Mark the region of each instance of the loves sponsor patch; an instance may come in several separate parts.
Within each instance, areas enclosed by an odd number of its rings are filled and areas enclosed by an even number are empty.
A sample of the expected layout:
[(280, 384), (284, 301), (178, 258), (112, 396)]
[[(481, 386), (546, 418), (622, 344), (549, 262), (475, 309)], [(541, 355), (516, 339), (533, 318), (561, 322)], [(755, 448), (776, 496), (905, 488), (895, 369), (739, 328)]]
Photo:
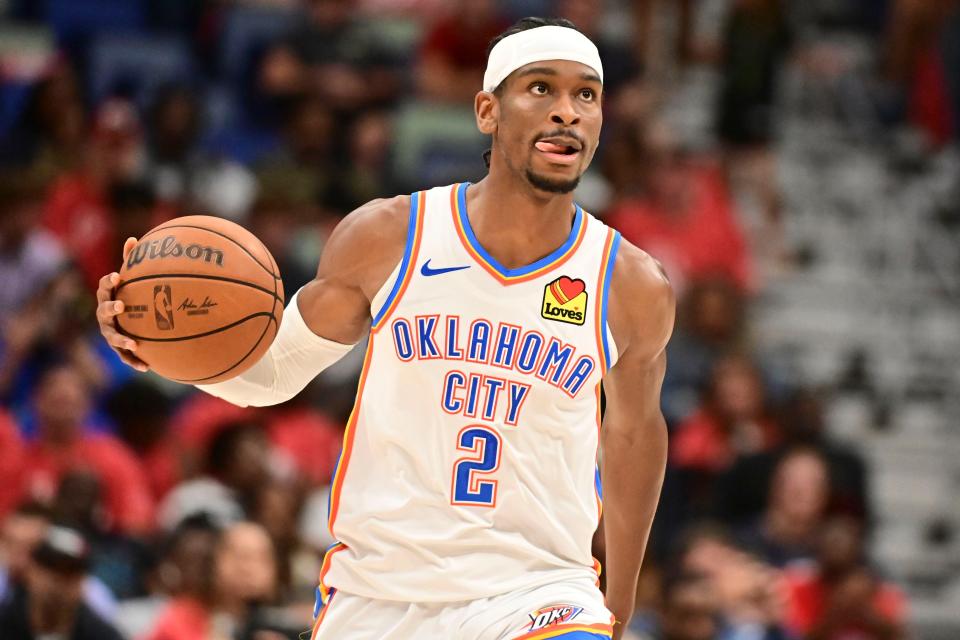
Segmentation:
[(566, 276), (562, 276), (545, 286), (541, 310), (542, 318), (578, 325), (583, 325), (585, 321), (588, 297), (583, 279), (572, 279)]

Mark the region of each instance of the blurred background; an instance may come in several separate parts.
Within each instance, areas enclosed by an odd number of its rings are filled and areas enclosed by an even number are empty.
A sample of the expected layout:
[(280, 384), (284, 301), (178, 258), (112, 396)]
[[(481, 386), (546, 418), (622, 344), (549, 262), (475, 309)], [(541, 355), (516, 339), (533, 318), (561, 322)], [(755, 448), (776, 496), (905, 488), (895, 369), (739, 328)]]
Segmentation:
[(945, 0), (0, 0), (0, 633), (4, 639), (283, 640), (310, 627), (320, 558), (327, 545), (326, 494), (360, 367), (355, 352), (283, 407), (242, 411), (204, 394), (126, 369), (99, 338), (93, 317), (96, 280), (119, 266), (121, 242), (175, 215), (206, 214), (227, 217), (253, 230), (277, 257), (288, 293), (311, 279), (326, 237), (342, 216), (370, 199), (483, 176), (483, 139), (471, 114), (489, 40), (520, 16), (569, 17), (599, 45), (606, 71), (602, 146), (576, 194), (579, 202), (664, 263), (681, 301), (662, 399), (671, 437), (669, 469), (630, 632), (636, 640), (960, 638), (960, 180), (960, 8)]

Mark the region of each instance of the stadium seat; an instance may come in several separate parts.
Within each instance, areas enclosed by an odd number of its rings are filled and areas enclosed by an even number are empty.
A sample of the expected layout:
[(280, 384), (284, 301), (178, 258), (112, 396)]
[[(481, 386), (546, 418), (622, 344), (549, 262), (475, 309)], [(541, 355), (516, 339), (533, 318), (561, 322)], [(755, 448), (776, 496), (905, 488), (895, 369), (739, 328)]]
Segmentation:
[(90, 49), (89, 84), (91, 97), (96, 103), (109, 95), (119, 92), (131, 98), (141, 107), (148, 105), (156, 89), (166, 84), (177, 82), (189, 82), (194, 71), (189, 47), (182, 38), (171, 36), (148, 36), (132, 34), (103, 34), (95, 38)]
[(70, 40), (95, 32), (107, 32), (136, 31), (143, 27), (145, 20), (145, 0), (46, 0), (47, 21), (61, 41)]
[(423, 36), (423, 24), (415, 19), (396, 16), (371, 16), (365, 19), (381, 46), (385, 47), (394, 57), (398, 66), (412, 61)]
[(202, 140), (202, 148), (207, 152), (213, 155), (226, 157), (248, 166), (253, 166), (260, 160), (275, 150), (280, 144), (280, 140), (276, 134), (264, 129), (248, 126), (239, 125), (212, 132)]
[(510, 0), (509, 2), (505, 1), (500, 2), (500, 9), (502, 14), (511, 22), (527, 16), (541, 16), (552, 15), (554, 10), (553, 3), (548, 0)]
[(476, 128), (475, 118), (471, 109), (415, 102), (404, 106), (397, 115), (395, 126), (396, 135), (392, 154), (394, 173), (402, 185), (414, 188), (443, 184), (476, 176), (483, 173), (482, 154), (489, 144)]
[(252, 56), (270, 43), (278, 39), (291, 30), (301, 16), (300, 12), (288, 10), (247, 7), (236, 7), (229, 12), (224, 25), (220, 52), (220, 69), (227, 81), (237, 85), (241, 84), (243, 75), (249, 71)]

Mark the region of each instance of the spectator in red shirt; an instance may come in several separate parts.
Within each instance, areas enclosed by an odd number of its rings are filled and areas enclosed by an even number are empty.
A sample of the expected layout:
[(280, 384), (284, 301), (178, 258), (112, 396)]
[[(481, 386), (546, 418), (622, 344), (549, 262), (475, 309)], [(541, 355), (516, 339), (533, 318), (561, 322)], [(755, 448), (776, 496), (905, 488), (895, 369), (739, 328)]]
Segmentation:
[(20, 482), (23, 495), (43, 501), (52, 500), (63, 476), (69, 471), (88, 471), (95, 475), (103, 486), (105, 515), (111, 529), (134, 535), (146, 533), (153, 529), (154, 506), (147, 480), (135, 456), (119, 441), (107, 435), (84, 433), (83, 425), (91, 404), (90, 391), (83, 378), (72, 366), (62, 365), (47, 372), (38, 386), (35, 396), (36, 411), (39, 422), (39, 439), (28, 446)]
[(430, 101), (455, 103), (469, 105), (482, 85), (488, 43), (507, 27), (507, 23), (497, 12), (497, 4), (492, 0), (458, 0), (450, 3), (450, 12), (434, 24), (426, 36), (420, 52), (420, 60), (417, 72), (417, 81), (421, 97)]
[(127, 638), (141, 639), (150, 634), (172, 640), (188, 640), (201, 637), (206, 623), (206, 607), (211, 597), (214, 553), (221, 532), (205, 513), (186, 520), (172, 533), (161, 541), (160, 558), (149, 583), (154, 589), (148, 597), (122, 602), (116, 617), (117, 625)]
[(770, 450), (779, 442), (779, 430), (767, 413), (764, 389), (757, 369), (747, 357), (734, 355), (722, 358), (715, 364), (704, 401), (699, 409), (679, 426), (671, 447), (673, 465), (716, 475), (731, 466), (737, 456)]
[(315, 486), (329, 483), (339, 453), (342, 439), (342, 426), (297, 398), (275, 408), (253, 412), (247, 408), (241, 408), (206, 394), (196, 394), (185, 402), (173, 417), (171, 429), (185, 448), (188, 471), (200, 471), (203, 454), (215, 436), (231, 423), (249, 418), (253, 413), (262, 416), (270, 442), (275, 446), (275, 453), (295, 471)]
[(254, 500), (257, 490), (271, 478), (271, 462), (275, 459), (262, 424), (249, 418), (224, 425), (211, 440), (207, 449), (205, 473), (180, 484), (170, 491), (160, 506), (158, 514), (159, 525), (166, 530), (173, 530), (183, 519), (202, 512), (209, 514), (218, 524), (225, 526), (243, 519)]
[[(175, 599), (163, 614), (147, 640), (225, 640), (236, 637), (249, 637), (251, 620), (255, 616), (256, 604), (271, 601), (276, 590), (276, 566), (270, 539), (260, 525), (248, 522), (240, 522), (231, 526), (221, 534), (210, 558), (203, 561), (209, 580), (204, 580), (197, 593), (184, 595)], [(264, 637), (274, 639), (276, 634), (262, 632)]]
[(133, 106), (121, 100), (110, 100), (101, 107), (87, 149), (85, 160), (77, 171), (63, 175), (53, 184), (45, 211), (44, 224), (59, 239), (83, 272), (87, 284), (92, 291), (101, 276), (115, 269), (116, 256), (120, 255), (114, 215), (109, 205), (109, 193), (114, 184), (137, 177), (143, 160), (142, 138), (137, 114)]
[(677, 326), (667, 348), (667, 356), (670, 364), (665, 374), (662, 395), (663, 411), (670, 427), (675, 426), (695, 410), (699, 401), (698, 392), (705, 387), (715, 363), (725, 354), (742, 347), (745, 339), (746, 313), (745, 299), (734, 284), (724, 277), (693, 282), (678, 307)]
[(148, 480), (154, 499), (159, 501), (175, 486), (182, 476), (180, 447), (170, 432), (169, 423), (171, 408), (170, 398), (152, 383), (142, 378), (134, 378), (111, 393), (105, 401), (106, 409), (116, 426), (117, 434), (138, 458)]
[(753, 287), (753, 266), (731, 197), (719, 167), (696, 161), (681, 151), (670, 130), (663, 123), (652, 123), (632, 133), (639, 136), (639, 156), (628, 160), (635, 165), (635, 180), (642, 186), (639, 193), (625, 197), (612, 207), (607, 222), (621, 231), (624, 237), (649, 253), (663, 264), (675, 289), (681, 293), (691, 280), (724, 275), (744, 291)]
[(13, 510), (20, 501), (20, 486), (16, 483), (9, 480), (20, 477), (23, 469), (23, 460), (24, 446), (16, 424), (10, 415), (0, 409), (0, 479), (5, 479), (0, 484), (0, 521)]
[(818, 564), (813, 567), (790, 568), (786, 573), (785, 580), (787, 596), (786, 626), (797, 635), (822, 640), (895, 640), (905, 637), (906, 603), (904, 596), (898, 588), (878, 577), (867, 565), (864, 558), (862, 526), (856, 519), (845, 516), (833, 518), (826, 523), (819, 537)]

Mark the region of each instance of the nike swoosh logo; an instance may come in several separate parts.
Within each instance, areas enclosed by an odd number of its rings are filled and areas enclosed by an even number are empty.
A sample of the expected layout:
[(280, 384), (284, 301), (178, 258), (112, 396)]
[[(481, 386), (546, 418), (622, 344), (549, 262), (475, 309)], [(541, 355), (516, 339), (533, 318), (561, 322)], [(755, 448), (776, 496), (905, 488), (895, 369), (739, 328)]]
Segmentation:
[(427, 277), (439, 275), (469, 268), (470, 265), (462, 266), (438, 268), (430, 268), (430, 259), (428, 259), (422, 266), (420, 270), (422, 275)]

